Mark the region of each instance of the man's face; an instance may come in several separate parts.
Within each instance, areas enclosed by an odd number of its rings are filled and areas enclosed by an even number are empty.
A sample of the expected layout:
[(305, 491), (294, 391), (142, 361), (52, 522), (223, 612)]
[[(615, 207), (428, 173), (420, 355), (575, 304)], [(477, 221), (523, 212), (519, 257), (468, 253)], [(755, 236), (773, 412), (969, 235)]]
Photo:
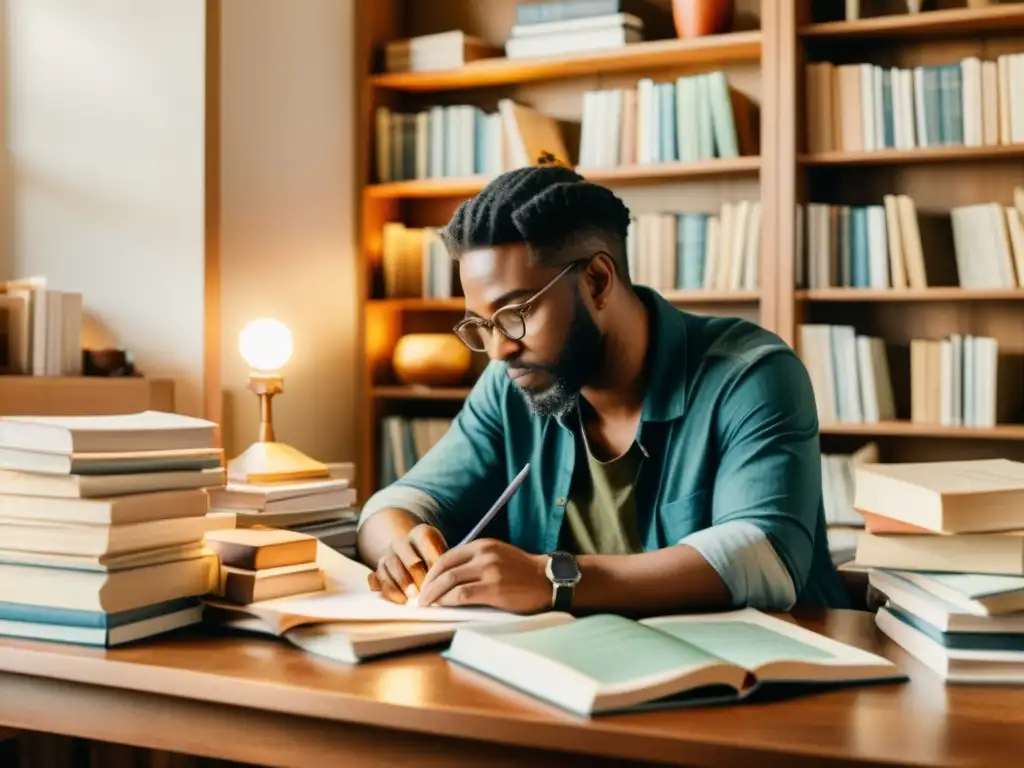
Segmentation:
[[(571, 408), (580, 390), (604, 364), (604, 345), (603, 336), (580, 292), (578, 269), (572, 269), (553, 284), (533, 303), (525, 316), (525, 336), (519, 340), (509, 339), (495, 328), (481, 329), (480, 335), (487, 345), (487, 353), (491, 359), (504, 361), (508, 366), (508, 375), (533, 411), (542, 415), (562, 415)], [(460, 276), (466, 298), (467, 316), (488, 319), (501, 308), (528, 301), (558, 275), (567, 265), (552, 267), (532, 264), (525, 246), (517, 244), (477, 250), (464, 254), (460, 260)]]

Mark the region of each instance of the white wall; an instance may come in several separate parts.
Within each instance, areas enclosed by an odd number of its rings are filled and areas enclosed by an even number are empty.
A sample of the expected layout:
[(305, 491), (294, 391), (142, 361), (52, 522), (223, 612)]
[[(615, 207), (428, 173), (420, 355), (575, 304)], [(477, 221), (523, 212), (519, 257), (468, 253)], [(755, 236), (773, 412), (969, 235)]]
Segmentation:
[(294, 354), (285, 369), (285, 392), (274, 400), (276, 437), (323, 461), (351, 460), (355, 453), (353, 400), (355, 383), (355, 235), (354, 162), (356, 86), (354, 71), (354, 0), (223, 0), (221, 8), (221, 220), (220, 259), (224, 446), (229, 456), (237, 454), (256, 438), (258, 417), (256, 397), (246, 390), (247, 367), (238, 353), (237, 335), (248, 320), (262, 316), (276, 316), (290, 327), (294, 341)]
[(83, 292), (85, 308), (94, 321), (87, 330), (86, 344), (115, 343), (134, 352), (137, 366), (147, 374), (177, 379), (177, 408), (189, 413), (200, 413), (203, 364), (205, 0), (6, 0), (6, 46), (9, 171), (9, 230), (2, 233), (9, 249), (6, 270), (9, 276), (46, 275), (54, 289)]

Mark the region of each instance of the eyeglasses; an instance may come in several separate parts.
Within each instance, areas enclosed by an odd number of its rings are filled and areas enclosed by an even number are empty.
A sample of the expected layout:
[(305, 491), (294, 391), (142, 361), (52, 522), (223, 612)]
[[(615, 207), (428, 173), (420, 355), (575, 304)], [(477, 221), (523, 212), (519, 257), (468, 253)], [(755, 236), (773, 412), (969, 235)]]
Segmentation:
[(495, 328), (510, 340), (518, 341), (525, 337), (526, 331), (525, 317), (539, 298), (577, 265), (583, 261), (579, 260), (569, 264), (557, 275), (528, 300), (524, 302), (505, 306), (495, 312), (490, 319), (471, 317), (462, 320), (452, 329), (471, 351), (485, 352), (491, 336), (491, 328)]

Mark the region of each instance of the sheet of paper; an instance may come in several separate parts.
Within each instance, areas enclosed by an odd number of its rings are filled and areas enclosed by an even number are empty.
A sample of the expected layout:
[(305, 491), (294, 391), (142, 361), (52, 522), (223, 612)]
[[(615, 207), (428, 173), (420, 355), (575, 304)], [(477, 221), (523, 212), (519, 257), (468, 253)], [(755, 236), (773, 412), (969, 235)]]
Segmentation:
[(317, 562), (325, 575), (325, 592), (358, 592), (369, 593), (369, 585), (367, 580), (371, 570), (366, 566), (345, 556), (322, 543), (318, 541)]
[(520, 618), (518, 615), (486, 608), (474, 608), (423, 607), (393, 603), (375, 592), (364, 591), (347, 593), (341, 592), (316, 594), (267, 601), (249, 607), (255, 610), (303, 618), (310, 621), (380, 621), (384, 620), (430, 622), (506, 621)]

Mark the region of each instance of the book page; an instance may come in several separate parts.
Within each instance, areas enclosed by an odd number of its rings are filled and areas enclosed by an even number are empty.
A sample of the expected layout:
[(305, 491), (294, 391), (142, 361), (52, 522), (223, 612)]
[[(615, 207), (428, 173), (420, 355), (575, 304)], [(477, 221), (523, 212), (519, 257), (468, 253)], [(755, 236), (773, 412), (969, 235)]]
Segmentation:
[(626, 618), (614, 615), (597, 615), (558, 625), (530, 631), (502, 633), (501, 642), (546, 658), (573, 669), (602, 686), (611, 686), (639, 681), (688, 668), (720, 663), (721, 659), (693, 645), (678, 642), (664, 633), (651, 631), (643, 625)]
[(750, 670), (770, 662), (784, 660), (818, 661), (833, 658), (833, 654), (757, 624), (744, 621), (715, 621), (710, 619), (705, 621), (679, 622), (659, 622), (656, 628), (698, 648), (712, 651), (718, 657)]
[(730, 612), (663, 617), (646, 620), (642, 622), (718, 657), (741, 666), (751, 671), (775, 662), (802, 662), (827, 667), (893, 667), (892, 663), (883, 658), (751, 608)]

